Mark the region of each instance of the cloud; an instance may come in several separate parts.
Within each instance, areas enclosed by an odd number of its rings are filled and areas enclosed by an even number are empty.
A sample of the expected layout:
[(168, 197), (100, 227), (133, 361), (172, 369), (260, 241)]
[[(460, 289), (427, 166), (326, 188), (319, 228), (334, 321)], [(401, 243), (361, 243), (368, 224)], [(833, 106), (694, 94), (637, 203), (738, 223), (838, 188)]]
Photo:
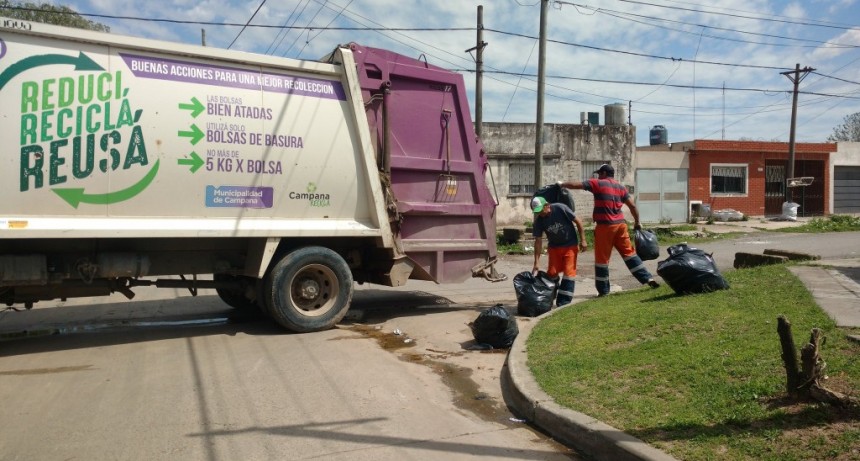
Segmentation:
[[(545, 122), (556, 123), (579, 123), (579, 112), (602, 112), (605, 105), (617, 102), (630, 103), (639, 144), (648, 144), (648, 127), (665, 124), (673, 142), (704, 137), (717, 138), (788, 139), (792, 84), (781, 72), (793, 69), (795, 65), (815, 67), (819, 73), (851, 81), (860, 81), (850, 50), (838, 45), (860, 45), (860, 32), (839, 26), (825, 27), (811, 24), (844, 25), (844, 18), (860, 18), (860, 7), (856, 0), (793, 2), (770, 0), (725, 0), (714, 6), (659, 0), (651, 2), (554, 2), (547, 15)], [(387, 49), (462, 72), (468, 94), (474, 100), (475, 76), (473, 55), (464, 51), (476, 45), (477, 7), (483, 4), (484, 50), (483, 121), (534, 122), (536, 114), (540, 2), (534, 0), (409, 2), (387, 0), (301, 0), (290, 2), (268, 1), (245, 30), (238, 34), (262, 0), (187, 0), (144, 2), (96, 0), (74, 0), (64, 3), (81, 12), (140, 17), (209, 22), (214, 24), (188, 24), (105, 18), (113, 33), (194, 44), (201, 42), (201, 29), (205, 29), (207, 46), (224, 49), (237, 37), (233, 49), (293, 58), (317, 59), (341, 44), (355, 41), (367, 46)], [(857, 85), (812, 74), (802, 82), (798, 114), (798, 141), (822, 141), (846, 115), (860, 111)]]

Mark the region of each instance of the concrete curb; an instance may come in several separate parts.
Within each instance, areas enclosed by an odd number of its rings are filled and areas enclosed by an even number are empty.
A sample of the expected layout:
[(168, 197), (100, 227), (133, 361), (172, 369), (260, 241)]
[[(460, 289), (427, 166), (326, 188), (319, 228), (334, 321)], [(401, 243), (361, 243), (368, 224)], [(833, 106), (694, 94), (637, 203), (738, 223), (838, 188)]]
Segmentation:
[(560, 406), (538, 386), (528, 367), (526, 343), (531, 331), (540, 319), (559, 311), (554, 310), (539, 317), (518, 322), (520, 331), (507, 356), (506, 365), (503, 369), (501, 378), (502, 392), (506, 404), (522, 417), (560, 442), (573, 448), (585, 455), (598, 460), (625, 461), (678, 461), (677, 459), (659, 450), (636, 438), (587, 415)]

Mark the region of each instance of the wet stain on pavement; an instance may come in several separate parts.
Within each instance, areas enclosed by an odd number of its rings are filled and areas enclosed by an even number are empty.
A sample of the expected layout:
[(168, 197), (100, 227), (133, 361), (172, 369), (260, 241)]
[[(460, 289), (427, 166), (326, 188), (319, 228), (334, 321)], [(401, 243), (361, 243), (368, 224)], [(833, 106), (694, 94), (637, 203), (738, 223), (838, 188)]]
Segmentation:
[[(414, 347), (416, 345), (415, 341), (410, 338), (406, 335), (383, 331), (380, 327), (365, 325), (351, 325), (348, 329), (359, 333), (366, 337), (374, 339), (384, 349), (390, 351), (395, 351), (401, 349)], [(347, 338), (338, 338), (342, 340)]]
[(442, 378), (443, 383), (453, 391), (453, 402), (456, 407), (473, 413), (483, 419), (505, 423), (509, 425), (515, 424), (509, 418), (509, 412), (505, 406), (501, 404), (485, 393), (481, 392), (477, 383), (471, 378), (472, 370), (447, 363), (426, 358), (418, 362), (427, 365)]
[(14, 376), (37, 375), (41, 375), (88, 370), (92, 369), (92, 365), (81, 365), (79, 366), (72, 366), (49, 368), (28, 369), (20, 370), (0, 371), (0, 376)]
[[(400, 359), (407, 362), (421, 364), (427, 366), (442, 378), (443, 383), (452, 390), (454, 405), (458, 408), (468, 411), (486, 420), (498, 421), (510, 425), (519, 424), (510, 420), (510, 414), (506, 407), (485, 393), (481, 392), (479, 386), (472, 378), (472, 369), (458, 366), (444, 361), (447, 357), (465, 354), (457, 352), (447, 352), (431, 350), (429, 354), (402, 350), (416, 345), (415, 341), (410, 341), (406, 335), (383, 331), (380, 327), (364, 325), (353, 325), (349, 329), (376, 340), (383, 349), (397, 353)], [(505, 350), (480, 351), (480, 353), (507, 353)]]

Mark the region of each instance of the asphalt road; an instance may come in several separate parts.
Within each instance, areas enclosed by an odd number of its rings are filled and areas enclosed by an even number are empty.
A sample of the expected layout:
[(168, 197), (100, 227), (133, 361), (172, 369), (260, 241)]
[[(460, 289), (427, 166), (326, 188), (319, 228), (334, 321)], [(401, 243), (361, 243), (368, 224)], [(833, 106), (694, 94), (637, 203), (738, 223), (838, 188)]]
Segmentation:
[[(288, 334), (260, 315), (238, 315), (210, 293), (193, 298), (178, 290), (140, 290), (136, 302), (113, 298), (100, 304), (77, 300), (56, 308), (47, 304), (28, 312), (6, 312), (0, 315), (0, 329), (8, 334), (0, 344), (0, 425), (0, 458), (7, 460), (267, 460), (429, 460), (521, 459), (550, 461), (576, 459), (569, 451), (514, 418), (501, 403), (497, 380), (505, 354), (466, 350), (470, 337), (467, 322), (476, 315), (476, 308), (450, 307), (441, 299), (425, 292), (376, 290), (372, 288), (358, 292), (350, 319), (335, 330), (309, 334)], [(489, 377), (482, 385), (495, 388), (492, 395), (481, 392), (472, 368)], [(8, 332), (27, 330), (35, 337), (9, 340)]]

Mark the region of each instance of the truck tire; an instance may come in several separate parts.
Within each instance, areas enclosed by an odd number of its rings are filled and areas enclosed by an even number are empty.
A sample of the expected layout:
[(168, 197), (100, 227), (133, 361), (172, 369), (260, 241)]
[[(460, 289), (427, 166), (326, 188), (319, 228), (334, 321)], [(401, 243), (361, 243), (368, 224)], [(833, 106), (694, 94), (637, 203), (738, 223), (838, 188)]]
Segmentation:
[(289, 253), (276, 263), (266, 277), (264, 289), (265, 301), (268, 313), (278, 324), (294, 332), (311, 332), (332, 328), (344, 317), (350, 305), (353, 292), (353, 279), (350, 269), (342, 257), (332, 250), (322, 247), (311, 246), (297, 249)]
[[(231, 290), (229, 289), (217, 288), (216, 291), (219, 297), (228, 305), (236, 309), (251, 312), (255, 311), (262, 312), (263, 308), (258, 304), (257, 300), (252, 300), (247, 297), (243, 291)], [(215, 274), (213, 278), (216, 281), (225, 281), (229, 280), (242, 279), (253, 286), (259, 282), (249, 277), (238, 277), (222, 274)]]

